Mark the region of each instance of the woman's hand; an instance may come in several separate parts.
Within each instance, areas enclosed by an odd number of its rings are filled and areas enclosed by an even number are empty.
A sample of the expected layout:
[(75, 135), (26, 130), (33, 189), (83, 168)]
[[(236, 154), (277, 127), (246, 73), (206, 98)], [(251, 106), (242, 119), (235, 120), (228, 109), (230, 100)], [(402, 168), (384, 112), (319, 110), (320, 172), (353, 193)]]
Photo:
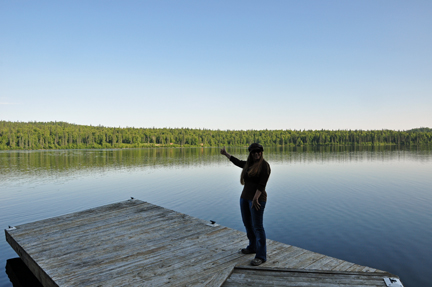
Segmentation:
[(220, 151), (220, 152), (222, 155), (226, 155), (227, 153), (225, 147), (225, 145)]
[(225, 148), (225, 145), (220, 151), (220, 152), (223, 156), (224, 154), (229, 160), (231, 156), (229, 153), (228, 154)]
[(252, 203), (254, 208), (258, 211), (259, 210), (261, 205), (260, 204), (258, 200), (258, 198), (254, 198)]
[(257, 189), (255, 194), (253, 198), (252, 204), (254, 208), (258, 211), (259, 210), (261, 206), (259, 202), (259, 198), (262, 193), (261, 191)]

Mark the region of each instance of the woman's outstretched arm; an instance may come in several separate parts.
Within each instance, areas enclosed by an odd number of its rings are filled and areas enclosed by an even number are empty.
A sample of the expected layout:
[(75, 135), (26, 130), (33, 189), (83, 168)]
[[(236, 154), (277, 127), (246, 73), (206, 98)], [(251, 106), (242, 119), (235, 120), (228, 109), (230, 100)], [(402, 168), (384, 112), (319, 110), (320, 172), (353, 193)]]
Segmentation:
[(225, 145), (220, 151), (221, 154), (224, 155), (229, 159), (231, 158), (231, 155), (228, 153), (227, 152), (225, 148)]
[(230, 155), (225, 149), (225, 147), (223, 147), (220, 151), (221, 154), (226, 156), (233, 164), (241, 168), (245, 167), (246, 161), (242, 161), (238, 159), (234, 156)]

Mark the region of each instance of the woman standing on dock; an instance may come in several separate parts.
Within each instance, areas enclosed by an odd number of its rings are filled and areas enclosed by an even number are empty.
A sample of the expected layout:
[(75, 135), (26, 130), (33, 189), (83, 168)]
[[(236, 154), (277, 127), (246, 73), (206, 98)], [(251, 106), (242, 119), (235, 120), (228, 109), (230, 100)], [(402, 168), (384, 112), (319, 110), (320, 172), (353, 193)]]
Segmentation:
[(255, 259), (251, 260), (251, 265), (257, 266), (263, 263), (267, 260), (266, 255), (266, 237), (263, 222), (263, 216), (267, 198), (267, 194), (265, 188), (271, 171), (270, 166), (263, 158), (263, 146), (257, 143), (254, 143), (249, 146), (249, 155), (246, 161), (242, 161), (227, 153), (225, 147), (219, 152), (224, 155), (234, 164), (242, 169), (240, 181), (244, 186), (240, 200), (240, 208), (243, 222), (246, 229), (249, 245), (240, 251), (244, 254), (249, 254), (256, 253)]

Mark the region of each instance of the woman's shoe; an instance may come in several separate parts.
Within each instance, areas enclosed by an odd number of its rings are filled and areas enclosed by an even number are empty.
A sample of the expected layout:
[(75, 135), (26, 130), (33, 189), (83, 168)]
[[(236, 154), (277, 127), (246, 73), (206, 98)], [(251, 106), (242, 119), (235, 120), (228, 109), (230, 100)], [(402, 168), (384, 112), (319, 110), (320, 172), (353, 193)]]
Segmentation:
[(243, 248), (245, 249), (241, 249), (241, 253), (244, 254), (253, 254), (257, 252), (252, 251), (247, 248)]
[(264, 263), (265, 262), (264, 260), (259, 258), (256, 258), (252, 260), (251, 263), (252, 266), (258, 266)]

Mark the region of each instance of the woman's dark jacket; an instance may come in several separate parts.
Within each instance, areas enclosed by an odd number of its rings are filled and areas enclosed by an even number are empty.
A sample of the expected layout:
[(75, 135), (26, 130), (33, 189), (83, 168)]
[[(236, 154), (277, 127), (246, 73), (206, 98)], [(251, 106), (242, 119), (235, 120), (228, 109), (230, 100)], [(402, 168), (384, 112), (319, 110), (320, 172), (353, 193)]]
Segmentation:
[[(246, 173), (244, 177), (244, 182), (245, 182), (243, 190), (241, 196), (241, 198), (249, 200), (253, 200), (255, 194), (257, 189), (262, 192), (259, 198), (259, 201), (266, 202), (267, 200), (267, 194), (265, 188), (271, 171), (270, 166), (265, 160), (263, 160), (261, 169), (260, 173), (255, 176), (251, 177)], [(231, 156), (230, 161), (235, 165), (241, 168), (245, 167), (246, 161), (240, 160), (233, 156)]]

